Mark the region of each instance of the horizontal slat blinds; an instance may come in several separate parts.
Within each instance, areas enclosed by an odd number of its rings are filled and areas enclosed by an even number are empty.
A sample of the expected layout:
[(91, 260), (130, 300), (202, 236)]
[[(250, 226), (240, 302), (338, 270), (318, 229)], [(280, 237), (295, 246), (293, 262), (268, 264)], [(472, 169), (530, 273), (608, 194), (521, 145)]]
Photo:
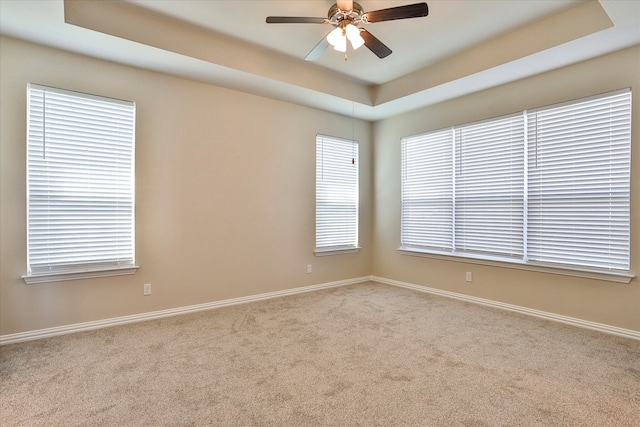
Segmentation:
[(529, 243), (528, 260), (624, 271), (629, 270), (630, 202), (630, 157), (631, 91), (626, 91), (573, 103), (528, 111), (529, 155)]
[(522, 259), (523, 252), (524, 166), (524, 132), (522, 115), (515, 115), (457, 127), (455, 134), (456, 155), (455, 160), (455, 251), (463, 253), (477, 253)]
[(356, 248), (358, 241), (358, 201), (359, 197), (358, 184), (358, 145), (357, 141), (346, 140), (328, 136), (318, 135), (316, 139), (316, 250), (335, 250)]
[(30, 84), (28, 90), (27, 162), (28, 274), (71, 271), (84, 271), (92, 269), (131, 266), (134, 261), (134, 140), (135, 105), (132, 103)]
[(452, 130), (448, 129), (427, 134), (403, 138), (401, 143), (402, 169), (402, 194), (402, 227), (401, 238), (403, 247), (421, 248), (448, 251), (453, 250), (453, 157)]
[(405, 138), (401, 142), (401, 239), (402, 249), (451, 254), (469, 257), (617, 273), (629, 272), (630, 226), (631, 93), (629, 89), (586, 99), (570, 102)]

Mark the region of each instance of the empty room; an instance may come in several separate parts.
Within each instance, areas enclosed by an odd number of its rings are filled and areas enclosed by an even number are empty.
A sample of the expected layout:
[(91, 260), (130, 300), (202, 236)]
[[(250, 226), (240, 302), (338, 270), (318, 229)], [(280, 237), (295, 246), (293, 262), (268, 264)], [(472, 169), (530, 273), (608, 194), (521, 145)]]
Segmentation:
[(640, 25), (640, 1), (627, 0), (104, 0), (0, 0), (0, 426), (210, 426), (640, 426)]

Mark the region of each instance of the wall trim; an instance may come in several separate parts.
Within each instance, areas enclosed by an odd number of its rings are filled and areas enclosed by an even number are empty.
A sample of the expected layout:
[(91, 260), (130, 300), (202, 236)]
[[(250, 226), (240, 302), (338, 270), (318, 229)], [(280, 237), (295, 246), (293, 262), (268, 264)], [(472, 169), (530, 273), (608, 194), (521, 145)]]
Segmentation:
[(640, 341), (640, 331), (627, 329), (571, 317), (501, 302), (438, 289), (385, 278), (376, 276), (371, 276), (369, 280), (381, 283), (400, 287), (460, 300), (523, 314), (570, 325), (615, 335)]
[(4, 345), (87, 331), (150, 320), (214, 309), (259, 301), (308, 292), (354, 284), (369, 281), (371, 276), (355, 278), (271, 292), (223, 300), (200, 304), (119, 317), (95, 321), (74, 324), (5, 335), (0, 335), (0, 345)]
[(0, 345), (5, 345), (92, 330), (185, 314), (248, 303), (292, 295), (371, 281), (455, 299), (523, 314), (570, 325), (628, 338), (640, 341), (640, 331), (632, 330), (528, 308), (510, 304), (476, 297), (415, 284), (394, 280), (372, 275), (338, 281), (283, 290), (205, 303), (114, 318), (75, 324), (5, 335), (0, 335)]

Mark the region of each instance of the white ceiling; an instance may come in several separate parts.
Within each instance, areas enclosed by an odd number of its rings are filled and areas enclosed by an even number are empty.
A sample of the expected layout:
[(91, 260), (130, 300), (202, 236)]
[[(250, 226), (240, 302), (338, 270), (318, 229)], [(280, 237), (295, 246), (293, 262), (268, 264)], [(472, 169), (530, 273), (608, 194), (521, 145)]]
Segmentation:
[[(358, 70), (358, 77), (369, 83), (381, 84), (429, 65), (482, 41), (508, 31), (520, 25), (575, 4), (578, 0), (507, 1), (501, 0), (479, 1), (440, 1), (428, 1), (431, 13), (428, 17), (369, 24), (365, 27), (394, 51), (391, 57), (381, 60), (365, 48), (349, 55)], [(326, 17), (330, 7), (336, 1), (327, 0), (241, 1), (191, 1), (186, 8), (183, 0), (131, 0), (131, 2), (243, 40), (302, 59), (333, 27), (329, 25), (307, 24), (265, 24), (265, 18), (270, 15)], [(365, 12), (420, 2), (418, 0), (360, 0)], [(341, 53), (328, 50), (316, 63), (339, 72), (344, 71), (344, 61)]]
[[(66, 3), (62, 0), (0, 0), (0, 33), (105, 59), (177, 75), (274, 98), (371, 120), (375, 120), (564, 66), (640, 43), (640, 0), (428, 0), (429, 17), (368, 24), (366, 28), (394, 51), (386, 59), (379, 59), (364, 47), (350, 54), (346, 63), (342, 54), (329, 49), (314, 63), (303, 61), (306, 54), (333, 28), (325, 24), (265, 24), (268, 15), (326, 17), (332, 0), (183, 0), (75, 1)], [(368, 11), (409, 4), (418, 1), (360, 0), (360, 4)]]

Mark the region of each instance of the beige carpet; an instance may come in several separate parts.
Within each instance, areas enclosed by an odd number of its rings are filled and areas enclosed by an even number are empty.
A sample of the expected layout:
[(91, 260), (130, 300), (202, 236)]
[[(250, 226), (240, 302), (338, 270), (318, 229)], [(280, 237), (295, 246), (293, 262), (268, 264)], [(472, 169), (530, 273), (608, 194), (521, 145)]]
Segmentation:
[(640, 342), (381, 284), (367, 283), (107, 329), (0, 347), (0, 426), (356, 426), (360, 425), (489, 426), (640, 426)]

